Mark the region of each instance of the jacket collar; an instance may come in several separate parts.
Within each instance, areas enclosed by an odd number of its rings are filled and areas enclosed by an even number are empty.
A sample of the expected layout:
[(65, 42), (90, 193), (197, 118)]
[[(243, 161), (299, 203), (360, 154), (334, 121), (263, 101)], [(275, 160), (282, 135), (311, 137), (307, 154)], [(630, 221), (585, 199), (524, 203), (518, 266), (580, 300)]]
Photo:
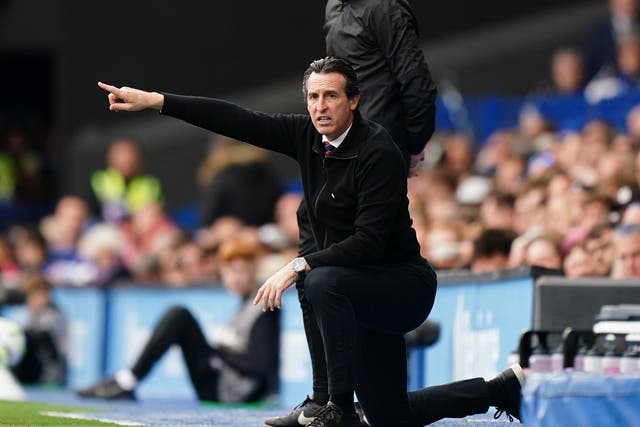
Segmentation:
[[(358, 108), (354, 112), (354, 117), (352, 126), (344, 141), (335, 149), (331, 153), (328, 157), (333, 158), (346, 159), (356, 157), (360, 146), (366, 139), (368, 134), (368, 127), (367, 122), (362, 116)], [(312, 148), (314, 152), (324, 157), (324, 146), (321, 135), (318, 133)]]

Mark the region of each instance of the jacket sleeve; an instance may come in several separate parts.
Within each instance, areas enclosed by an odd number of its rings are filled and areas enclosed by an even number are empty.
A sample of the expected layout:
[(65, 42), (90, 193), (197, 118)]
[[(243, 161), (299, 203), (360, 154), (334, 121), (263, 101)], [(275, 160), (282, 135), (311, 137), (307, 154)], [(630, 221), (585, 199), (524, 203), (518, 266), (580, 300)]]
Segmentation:
[(380, 2), (383, 6), (375, 8), (371, 16), (372, 24), (377, 44), (386, 59), (387, 63), (400, 87), (405, 117), (405, 125), (408, 135), (408, 148), (411, 154), (417, 154), (422, 151), (435, 130), (435, 103), (437, 91), (423, 53), (419, 46), (417, 23), (408, 3), (406, 0)]
[(304, 120), (303, 116), (288, 114), (267, 114), (246, 109), (227, 101), (211, 98), (177, 95), (164, 92), (164, 103), (161, 114), (180, 119), (197, 126), (228, 137), (232, 138), (263, 148), (281, 153), (296, 159), (296, 147), (295, 142), (299, 140), (298, 135)]
[(384, 260), (386, 246), (390, 239), (390, 234), (398, 228), (394, 226), (404, 206), (403, 202), (406, 197), (406, 167), (395, 146), (391, 144), (385, 149), (369, 150), (365, 158), (360, 158), (356, 173), (357, 208), (353, 234), (345, 239), (326, 248), (305, 256), (305, 260), (313, 268), (321, 266), (359, 266), (374, 265)]

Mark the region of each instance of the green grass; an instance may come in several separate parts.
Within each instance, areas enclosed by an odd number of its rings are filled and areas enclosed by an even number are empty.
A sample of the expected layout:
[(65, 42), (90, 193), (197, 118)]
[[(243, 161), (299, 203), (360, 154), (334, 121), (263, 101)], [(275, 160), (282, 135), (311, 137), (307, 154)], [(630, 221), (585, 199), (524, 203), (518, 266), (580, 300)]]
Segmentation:
[(23, 427), (30, 426), (76, 426), (91, 427), (95, 426), (106, 427), (122, 427), (116, 424), (94, 420), (75, 419), (43, 415), (42, 412), (87, 413), (97, 411), (92, 408), (55, 405), (33, 402), (24, 402), (0, 401), (0, 426), (7, 426)]

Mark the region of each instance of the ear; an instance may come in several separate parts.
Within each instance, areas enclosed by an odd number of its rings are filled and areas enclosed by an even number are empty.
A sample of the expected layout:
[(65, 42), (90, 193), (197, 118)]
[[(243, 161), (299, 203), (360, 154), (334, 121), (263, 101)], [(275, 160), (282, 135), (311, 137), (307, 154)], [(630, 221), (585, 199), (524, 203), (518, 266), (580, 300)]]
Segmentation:
[(350, 101), (350, 110), (353, 111), (356, 109), (359, 103), (360, 97), (360, 95), (355, 95), (352, 99), (348, 100)]

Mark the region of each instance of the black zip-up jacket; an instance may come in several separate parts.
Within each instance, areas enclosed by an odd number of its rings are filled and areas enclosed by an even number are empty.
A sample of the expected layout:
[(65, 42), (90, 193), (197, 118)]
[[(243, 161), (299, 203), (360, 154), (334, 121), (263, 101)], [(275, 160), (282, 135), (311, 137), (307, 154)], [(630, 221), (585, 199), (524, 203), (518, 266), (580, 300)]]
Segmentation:
[(283, 114), (266, 114), (245, 109), (231, 103), (216, 99), (165, 94), (162, 113), (226, 136), (287, 155), (299, 163), (313, 237), (317, 250), (304, 256), (311, 268), (322, 266), (380, 266), (403, 263), (425, 263), (419, 253), (419, 247), (409, 214), (406, 183), (406, 169), (401, 153), (383, 127), (364, 119), (356, 109), (353, 125), (343, 143), (326, 158), (321, 136), (314, 127), (309, 115)]
[(327, 0), (325, 15), (326, 47), (327, 54), (348, 60), (356, 71), (362, 95), (359, 108), (365, 117), (384, 126), (404, 153), (416, 154), (421, 152), (434, 131), (435, 123), (435, 100), (437, 91), (419, 44), (417, 22), (408, 0)]

